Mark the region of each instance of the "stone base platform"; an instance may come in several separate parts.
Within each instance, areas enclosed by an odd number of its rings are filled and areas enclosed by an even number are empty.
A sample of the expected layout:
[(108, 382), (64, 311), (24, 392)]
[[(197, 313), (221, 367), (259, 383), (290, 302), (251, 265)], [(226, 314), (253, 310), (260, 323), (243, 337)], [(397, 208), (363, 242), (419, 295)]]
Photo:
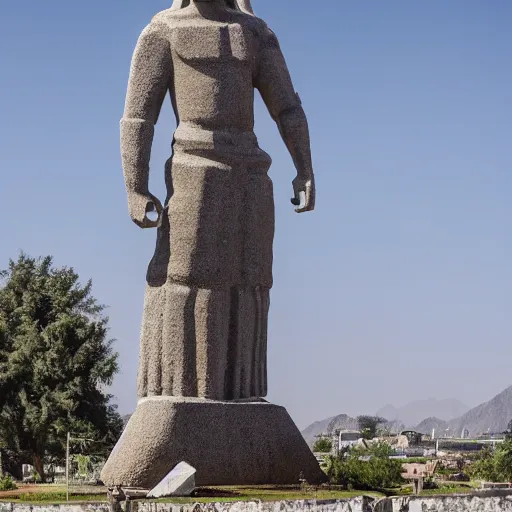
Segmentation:
[(198, 486), (223, 485), (298, 484), (301, 472), (309, 483), (320, 483), (325, 480), (325, 476), (302, 436), (285, 409), (264, 401), (226, 402), (170, 397), (155, 397), (141, 400), (103, 470), (101, 477), (106, 486), (112, 488), (116, 486), (151, 490), (178, 464), (183, 460), (197, 469), (196, 482)]

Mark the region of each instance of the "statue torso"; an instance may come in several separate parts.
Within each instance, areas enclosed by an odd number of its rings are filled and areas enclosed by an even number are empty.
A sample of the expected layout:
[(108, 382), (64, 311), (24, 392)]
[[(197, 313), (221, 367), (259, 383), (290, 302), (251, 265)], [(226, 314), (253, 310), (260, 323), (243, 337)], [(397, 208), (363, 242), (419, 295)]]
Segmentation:
[(171, 93), (179, 124), (192, 125), (208, 130), (235, 133), (252, 132), (254, 123), (253, 105), (254, 101), (253, 79), (257, 68), (258, 40), (257, 19), (242, 13), (224, 12), (216, 20), (206, 19), (196, 12), (184, 9), (179, 11), (163, 12), (162, 20), (166, 25), (166, 33), (170, 43), (173, 63), (173, 75), (171, 87)]

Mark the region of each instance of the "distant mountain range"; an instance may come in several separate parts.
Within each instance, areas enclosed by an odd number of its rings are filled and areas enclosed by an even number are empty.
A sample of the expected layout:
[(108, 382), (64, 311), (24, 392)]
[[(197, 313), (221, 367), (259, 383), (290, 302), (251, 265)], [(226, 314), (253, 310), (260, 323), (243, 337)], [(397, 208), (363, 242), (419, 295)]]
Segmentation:
[[(414, 430), (426, 434), (431, 434), (434, 429), (437, 436), (442, 436), (448, 427), (448, 422), (447, 422), (436, 417), (429, 417), (421, 422), (416, 426)], [(462, 434), (462, 429), (460, 433)]]
[(438, 418), (430, 418), (419, 424), (415, 429), (421, 432), (428, 433), (435, 427), (438, 432), (448, 430), (450, 435), (459, 436), (464, 429), (468, 429), (471, 435), (479, 435), (488, 432), (499, 433), (505, 431), (512, 417), (512, 387), (509, 387), (489, 401), (482, 404), (470, 410), (461, 416), (448, 421), (444, 421)]
[[(346, 430), (358, 429), (358, 420), (345, 414), (341, 414), (312, 424), (302, 431), (303, 436), (310, 446), (312, 446), (318, 435), (331, 433), (337, 429)], [(390, 421), (385, 425), (390, 433), (398, 433), (406, 428), (400, 421)]]
[[(388, 405), (379, 410), (376, 414), (389, 420), (388, 427), (393, 431), (408, 428), (427, 434), (431, 433), (434, 428), (439, 436), (448, 431), (450, 436), (461, 436), (463, 429), (467, 429), (473, 437), (490, 431), (496, 433), (506, 430), (509, 422), (512, 418), (512, 386), (490, 400), (474, 408), (470, 409), (460, 401), (452, 399), (444, 400), (437, 400), (433, 399), (416, 401), (399, 408)], [(313, 423), (302, 432), (303, 436), (310, 445), (314, 442), (316, 436), (323, 433), (330, 433), (336, 429), (350, 429), (357, 428), (357, 420), (346, 415), (342, 414)]]
[(446, 422), (459, 417), (468, 412), (470, 408), (458, 400), (452, 399), (441, 400), (431, 399), (427, 400), (420, 400), (412, 402), (402, 407), (397, 408), (392, 405), (388, 405), (378, 411), (376, 415), (388, 419), (389, 421), (398, 420), (410, 427), (415, 426), (422, 422), (425, 418), (432, 417), (440, 418)]
[(329, 432), (328, 427), (330, 423), (335, 417), (330, 417), (323, 420), (314, 422), (303, 430), (302, 434), (304, 438), (308, 443), (308, 444), (312, 444), (315, 440), (315, 436), (325, 433)]

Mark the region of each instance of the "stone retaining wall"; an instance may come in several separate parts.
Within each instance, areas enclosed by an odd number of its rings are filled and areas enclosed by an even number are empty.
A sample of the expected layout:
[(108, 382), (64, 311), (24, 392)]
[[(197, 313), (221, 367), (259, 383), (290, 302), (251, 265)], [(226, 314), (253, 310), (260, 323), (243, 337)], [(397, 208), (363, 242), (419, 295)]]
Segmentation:
[(509, 493), (497, 492), (482, 493), (471, 495), (424, 497), (400, 498), (394, 498), (384, 499), (370, 505), (364, 512), (471, 512), (512, 512), (512, 494)]
[[(130, 502), (122, 504), (124, 512), (303, 512), (457, 512), (512, 512), (512, 493), (494, 491), (469, 495), (426, 497), (386, 498), (378, 500), (368, 497), (361, 497), (350, 500), (255, 502), (214, 503), (202, 504), (180, 504), (145, 502)], [(35, 505), (0, 502), (0, 512), (109, 512), (109, 504), (103, 503), (48, 505)]]

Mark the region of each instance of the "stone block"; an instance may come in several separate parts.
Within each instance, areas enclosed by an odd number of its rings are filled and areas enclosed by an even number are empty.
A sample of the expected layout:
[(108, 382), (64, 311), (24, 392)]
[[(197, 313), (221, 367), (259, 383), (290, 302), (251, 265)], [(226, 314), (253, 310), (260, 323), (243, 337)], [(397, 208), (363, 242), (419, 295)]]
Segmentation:
[(181, 462), (154, 488), (148, 493), (147, 498), (159, 498), (173, 496), (191, 496), (196, 487), (195, 480), (196, 469), (185, 462)]
[(222, 402), (193, 398), (152, 397), (140, 401), (123, 434), (102, 472), (102, 481), (110, 488), (117, 486), (152, 490), (180, 462), (185, 461), (196, 469), (196, 482), (198, 486), (221, 485), (298, 484), (301, 472), (311, 484), (323, 482), (326, 478), (313, 454), (297, 428), (284, 408), (264, 402)]

